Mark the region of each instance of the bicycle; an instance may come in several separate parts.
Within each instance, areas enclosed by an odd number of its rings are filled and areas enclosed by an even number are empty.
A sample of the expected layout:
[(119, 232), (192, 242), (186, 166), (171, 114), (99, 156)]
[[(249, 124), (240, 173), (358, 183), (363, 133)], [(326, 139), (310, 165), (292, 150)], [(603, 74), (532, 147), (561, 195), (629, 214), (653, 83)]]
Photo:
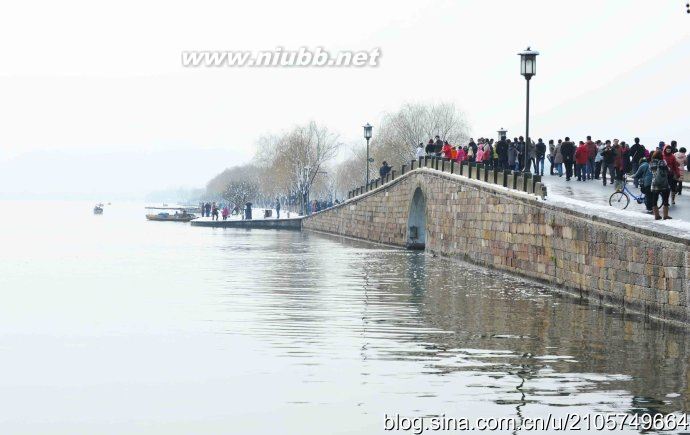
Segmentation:
[(628, 180), (626, 178), (622, 183), (622, 189), (618, 189), (610, 196), (609, 201), (609, 205), (617, 208), (622, 210), (627, 208), (630, 202), (630, 196), (639, 204), (643, 204), (645, 200), (645, 196), (642, 192), (638, 197), (628, 189), (627, 184)]

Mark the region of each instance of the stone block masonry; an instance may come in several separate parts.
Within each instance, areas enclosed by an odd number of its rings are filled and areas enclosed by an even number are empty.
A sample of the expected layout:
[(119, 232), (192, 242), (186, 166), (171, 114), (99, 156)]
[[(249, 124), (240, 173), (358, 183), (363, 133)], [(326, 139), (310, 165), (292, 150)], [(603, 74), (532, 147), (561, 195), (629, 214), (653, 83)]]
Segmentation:
[(348, 200), (340, 205), (302, 219), (302, 228), (366, 240), (401, 247), (409, 244), (411, 203), (415, 192), (420, 189), (425, 199), (425, 225), (417, 231), (424, 231), (425, 249), (430, 252), (517, 274), (587, 298), (668, 321), (689, 324), (690, 239), (618, 222), (550, 204), (532, 195), (461, 176), (426, 168), (415, 168), (376, 189)]
[(196, 220), (191, 222), (192, 226), (206, 227), (225, 228), (261, 229), (277, 229), (300, 230), (302, 218), (287, 218), (285, 219), (269, 219), (239, 220), (235, 219), (227, 220)]

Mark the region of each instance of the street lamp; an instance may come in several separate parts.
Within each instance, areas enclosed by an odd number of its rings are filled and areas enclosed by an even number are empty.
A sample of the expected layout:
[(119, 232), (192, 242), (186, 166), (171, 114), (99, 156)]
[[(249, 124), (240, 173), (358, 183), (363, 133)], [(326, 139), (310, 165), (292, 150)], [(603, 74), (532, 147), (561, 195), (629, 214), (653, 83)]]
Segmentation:
[(526, 153), (529, 140), (529, 96), (530, 88), (529, 86), (532, 76), (536, 75), (536, 57), (539, 53), (536, 51), (532, 51), (529, 45), (526, 50), (520, 53), (521, 61), (520, 65), (521, 67), (520, 73), (525, 77), (526, 81), (526, 133), (523, 154), (525, 161), (523, 169), (527, 167), (527, 157)]
[(498, 139), (501, 140), (505, 137), (506, 137), (507, 132), (508, 131), (502, 128), (497, 131), (498, 135)]
[(366, 139), (367, 143), (367, 147), (366, 151), (367, 153), (366, 176), (366, 185), (370, 184), (369, 183), (369, 164), (371, 160), (369, 156), (369, 140), (371, 139), (372, 135), (372, 131), (373, 127), (368, 123), (364, 126), (363, 125), (364, 131), (364, 138)]
[(300, 169), (302, 170), (298, 172), (299, 187), (301, 207), (301, 212), (304, 216), (308, 214), (308, 206), (310, 185), (309, 184), (309, 176), (311, 167), (308, 165)]

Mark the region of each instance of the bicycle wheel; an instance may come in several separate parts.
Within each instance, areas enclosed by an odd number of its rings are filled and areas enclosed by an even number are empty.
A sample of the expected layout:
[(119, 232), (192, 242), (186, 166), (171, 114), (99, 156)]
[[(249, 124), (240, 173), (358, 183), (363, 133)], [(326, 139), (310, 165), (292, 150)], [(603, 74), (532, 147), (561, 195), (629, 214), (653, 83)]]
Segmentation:
[(627, 194), (623, 192), (617, 191), (612, 194), (609, 199), (609, 203), (610, 205), (619, 209), (623, 209), (627, 208), (630, 200)]

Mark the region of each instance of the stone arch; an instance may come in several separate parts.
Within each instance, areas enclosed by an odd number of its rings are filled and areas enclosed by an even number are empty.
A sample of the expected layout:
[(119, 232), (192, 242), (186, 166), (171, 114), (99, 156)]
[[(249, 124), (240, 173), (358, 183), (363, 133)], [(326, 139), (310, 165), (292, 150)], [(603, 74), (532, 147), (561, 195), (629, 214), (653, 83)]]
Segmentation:
[(419, 185), (414, 191), (410, 204), (407, 227), (406, 247), (409, 249), (425, 249), (426, 233), (426, 196)]

